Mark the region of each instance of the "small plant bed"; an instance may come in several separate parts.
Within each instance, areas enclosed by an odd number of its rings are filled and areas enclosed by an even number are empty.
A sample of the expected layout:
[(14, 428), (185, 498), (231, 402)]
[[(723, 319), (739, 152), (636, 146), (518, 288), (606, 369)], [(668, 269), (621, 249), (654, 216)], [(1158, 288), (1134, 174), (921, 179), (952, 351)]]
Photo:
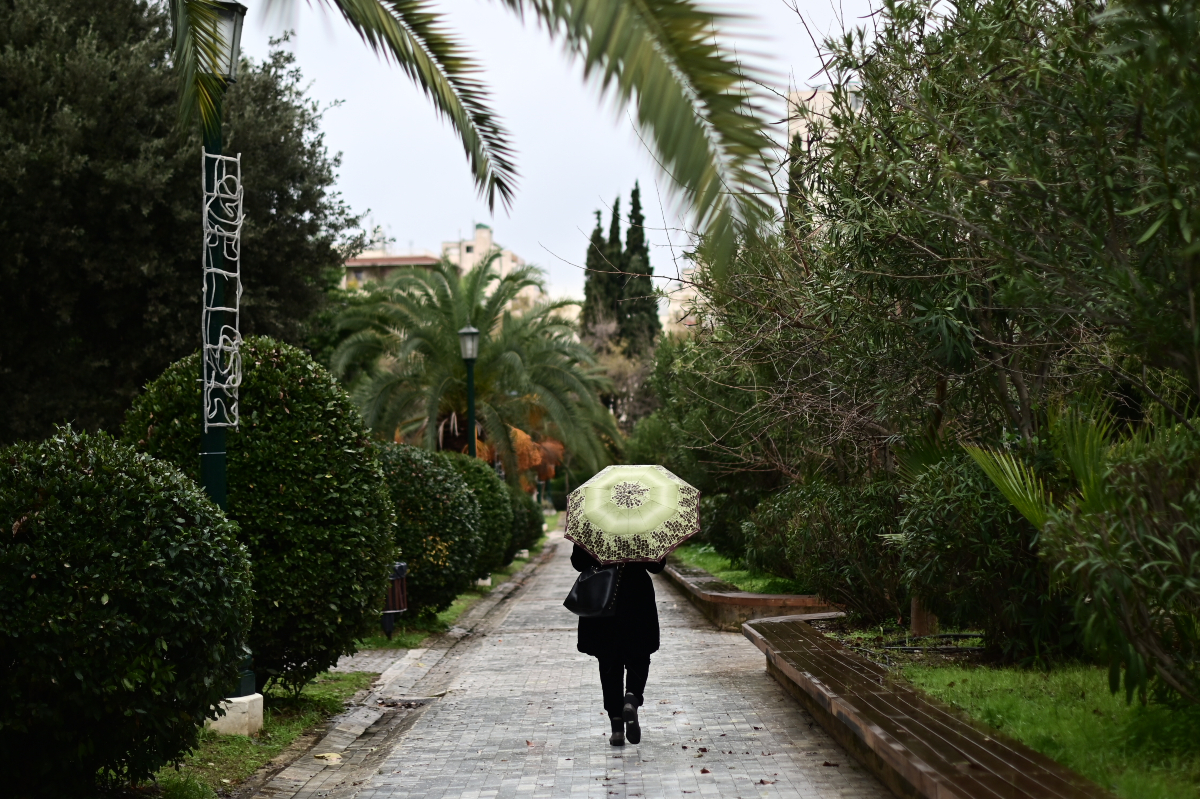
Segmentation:
[(1107, 670), (1093, 665), (1060, 665), (1048, 672), (1009, 667), (992, 667), (933, 662), (905, 664), (899, 672), (915, 686), (1102, 785), (1125, 799), (1193, 799), (1200, 794), (1200, 708), (1175, 708), (1158, 705), (1126, 704), (1123, 692), (1115, 696), (1109, 691)]
[(675, 549), (672, 553), (688, 566), (705, 570), (716, 578), (748, 593), (804, 595), (813, 593), (808, 587), (795, 580), (753, 572), (744, 568), (717, 553), (711, 545), (701, 544), (686, 544)]
[(908, 629), (892, 624), (865, 627), (844, 619), (812, 620), (811, 625), (828, 637), (833, 639), (860, 655), (874, 662), (889, 668), (901, 667), (911, 663), (937, 665), (983, 664), (984, 654), (983, 641), (978, 631), (947, 630), (934, 635), (919, 637), (911, 635)]
[(281, 689), (268, 689), (264, 696), (264, 727), (256, 736), (220, 735), (207, 730), (202, 732), (199, 747), (186, 757), (179, 770), (167, 766), (158, 773), (157, 780), (163, 799), (210, 799), (227, 796), (242, 782), (280, 753), (301, 735), (343, 711), (347, 700), (370, 686), (379, 675), (365, 672), (323, 673), (303, 688), (297, 697)]
[(508, 581), (521, 569), (540, 554), (546, 542), (544, 535), (530, 550), (530, 559), (518, 558), (491, 574), (492, 586), (474, 586), (458, 596), (446, 610), (433, 615), (418, 615), (407, 619), (407, 614), (402, 614), (390, 640), (381, 632), (357, 641), (360, 650), (397, 649), (419, 648), (429, 636), (448, 631), (463, 613), (478, 601), (489, 594), (493, 588)]

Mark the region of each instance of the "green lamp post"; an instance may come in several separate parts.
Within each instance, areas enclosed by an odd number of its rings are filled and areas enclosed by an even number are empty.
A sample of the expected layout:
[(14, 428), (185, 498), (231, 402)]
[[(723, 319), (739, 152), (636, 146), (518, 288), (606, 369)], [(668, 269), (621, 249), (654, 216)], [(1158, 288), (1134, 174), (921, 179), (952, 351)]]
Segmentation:
[(467, 416), (468, 442), (468, 453), (473, 459), (477, 455), (476, 446), (475, 394), (474, 381), (474, 365), (478, 355), (480, 331), (473, 326), (469, 324), (458, 331), (461, 353), (467, 369), (467, 399), (468, 403)]
[[(200, 474), (202, 486), (214, 502), (224, 510), (227, 504), (226, 459), (226, 429), (237, 424), (236, 390), (240, 375), (237, 349), (240, 339), (237, 327), (237, 304), (240, 282), (236, 266), (240, 241), (241, 207), (240, 166), (231, 179), (227, 159), (223, 158), (221, 122), (223, 98), (220, 92), (216, 97), (216, 124), (204, 127), (203, 154), (204, 188), (204, 257), (202, 373), (203, 414)], [(217, 0), (216, 7), (220, 37), (216, 73), (221, 87), (236, 81), (243, 21), (247, 8), (240, 3)], [(231, 280), (236, 282), (233, 292), (228, 291)], [(233, 265), (226, 264), (228, 255)]]

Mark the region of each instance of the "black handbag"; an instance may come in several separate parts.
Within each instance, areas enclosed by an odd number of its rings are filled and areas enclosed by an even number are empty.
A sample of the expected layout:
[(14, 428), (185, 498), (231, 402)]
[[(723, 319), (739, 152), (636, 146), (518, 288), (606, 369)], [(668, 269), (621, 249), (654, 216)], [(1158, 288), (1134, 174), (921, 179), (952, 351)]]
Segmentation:
[(607, 566), (594, 567), (580, 574), (563, 604), (571, 612), (582, 617), (589, 618), (614, 616), (616, 600), (622, 569), (620, 563)]

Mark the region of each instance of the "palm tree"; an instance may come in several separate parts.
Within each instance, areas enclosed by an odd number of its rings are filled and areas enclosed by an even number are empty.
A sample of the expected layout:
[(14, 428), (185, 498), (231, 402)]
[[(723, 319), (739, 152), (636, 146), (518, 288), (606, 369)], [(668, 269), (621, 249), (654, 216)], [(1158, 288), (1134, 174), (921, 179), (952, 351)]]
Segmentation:
[[(738, 232), (751, 233), (767, 212), (765, 197), (771, 193), (763, 167), (771, 144), (751, 87), (759, 83), (718, 43), (717, 30), (728, 29), (743, 18), (709, 11), (693, 0), (499, 0), (516, 14), (533, 16), (584, 65), (584, 74), (617, 100), (619, 108), (634, 104), (638, 123), (645, 132), (661, 166), (695, 214), (697, 227), (705, 233), (706, 258), (716, 266), (729, 262)], [(481, 194), (493, 209), (497, 195), (506, 206), (511, 202), (517, 173), (505, 130), (488, 106), (486, 89), (478, 77), (482, 70), (449, 33), (429, 0), (320, 0), (339, 13), (374, 51), (397, 64), (426, 94), (460, 139)], [(176, 34), (175, 61), (181, 79), (181, 118), (190, 119), (198, 112), (207, 126), (216, 123), (221, 83), (215, 75), (221, 41), (213, 0), (169, 0)]]
[(513, 479), (518, 475), (515, 439), (518, 430), (562, 441), (573, 454), (598, 470), (608, 458), (608, 449), (620, 440), (614, 420), (598, 397), (610, 388), (590, 349), (578, 342), (570, 325), (555, 313), (572, 302), (540, 302), (519, 316), (505, 309), (524, 287), (543, 287), (537, 268), (523, 266), (500, 278), (494, 268), (499, 253), (493, 252), (473, 269), (462, 275), (445, 259), (432, 269), (415, 268), (398, 271), (370, 304), (349, 310), (339, 320), (339, 328), (348, 335), (333, 355), (332, 369), (340, 376), (362, 369), (351, 390), (369, 426), (379, 434), (422, 438), (426, 448), (438, 448), (466, 416), (466, 368), (460, 354), (458, 330), (470, 323), (481, 331), (476, 371), (476, 405), (479, 422)]

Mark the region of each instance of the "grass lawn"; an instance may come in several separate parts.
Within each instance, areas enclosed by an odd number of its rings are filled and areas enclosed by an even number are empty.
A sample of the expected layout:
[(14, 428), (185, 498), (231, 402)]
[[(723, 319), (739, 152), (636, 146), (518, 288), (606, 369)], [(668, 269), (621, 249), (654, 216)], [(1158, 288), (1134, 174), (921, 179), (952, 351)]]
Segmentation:
[(228, 791), (278, 754), (304, 732), (343, 710), (345, 701), (358, 691), (369, 686), (378, 675), (367, 673), (325, 673), (305, 687), (298, 698), (280, 690), (268, 691), (264, 698), (264, 727), (256, 736), (219, 735), (206, 730), (202, 732), (199, 747), (186, 757), (180, 771), (170, 767), (162, 769), (156, 777), (164, 799), (213, 799), (220, 790)]
[(794, 580), (769, 575), (761, 574), (738, 568), (728, 559), (716, 553), (711, 545), (686, 544), (677, 548), (674, 553), (687, 565), (703, 569), (719, 579), (729, 583), (746, 592), (772, 594), (809, 594), (813, 592), (805, 586)]
[(1114, 696), (1109, 693), (1107, 671), (1096, 666), (1062, 665), (1048, 672), (978, 666), (934, 666), (911, 664), (900, 670), (907, 679), (931, 694), (1076, 771), (1126, 799), (1196, 799), (1200, 794), (1200, 708), (1174, 709), (1154, 705), (1126, 704), (1123, 693)]

